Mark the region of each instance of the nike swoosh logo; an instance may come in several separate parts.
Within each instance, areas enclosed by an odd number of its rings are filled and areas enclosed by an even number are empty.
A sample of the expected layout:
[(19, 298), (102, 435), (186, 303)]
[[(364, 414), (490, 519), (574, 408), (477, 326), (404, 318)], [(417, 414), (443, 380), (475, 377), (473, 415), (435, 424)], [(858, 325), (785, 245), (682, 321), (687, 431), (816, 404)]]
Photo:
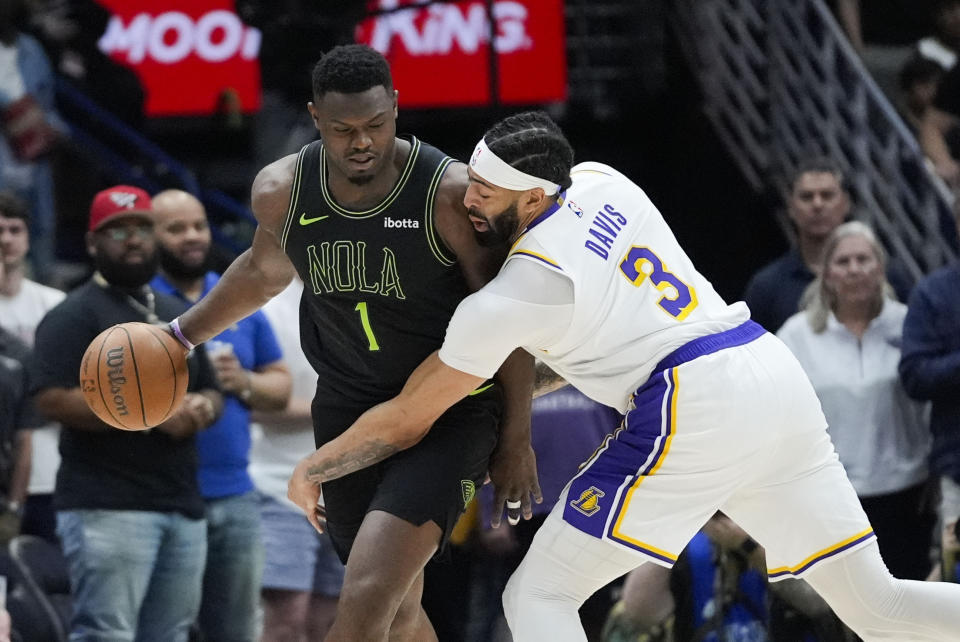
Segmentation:
[(329, 215), (326, 215), (313, 218), (307, 218), (305, 213), (302, 213), (299, 220), (300, 225), (304, 226), (320, 221), (329, 217)]

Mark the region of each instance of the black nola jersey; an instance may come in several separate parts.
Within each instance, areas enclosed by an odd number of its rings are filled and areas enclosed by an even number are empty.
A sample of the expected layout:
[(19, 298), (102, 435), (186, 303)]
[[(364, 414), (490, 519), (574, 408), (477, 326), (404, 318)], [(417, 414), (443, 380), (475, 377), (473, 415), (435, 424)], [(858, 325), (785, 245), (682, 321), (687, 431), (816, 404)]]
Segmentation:
[(394, 188), (378, 205), (363, 211), (348, 210), (335, 202), (327, 181), (327, 162), (321, 140), (303, 147), (297, 159), (290, 204), (280, 241), (305, 284), (299, 312), (302, 349), (319, 376), (318, 401), (374, 403), (396, 395), (415, 366), (441, 345), (449, 319), (468, 290), (455, 256), (443, 243), (434, 224), (434, 202), (439, 183), (452, 158), (410, 136), (411, 151)]

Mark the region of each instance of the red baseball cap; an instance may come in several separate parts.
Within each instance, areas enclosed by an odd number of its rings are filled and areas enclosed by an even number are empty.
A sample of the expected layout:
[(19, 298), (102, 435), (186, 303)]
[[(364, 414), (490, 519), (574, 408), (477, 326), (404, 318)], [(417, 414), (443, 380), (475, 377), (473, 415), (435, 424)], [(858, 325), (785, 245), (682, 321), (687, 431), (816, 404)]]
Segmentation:
[(88, 230), (93, 231), (99, 228), (107, 222), (121, 216), (135, 215), (149, 219), (152, 212), (152, 203), (149, 194), (138, 187), (126, 185), (119, 185), (101, 191), (95, 195), (91, 205), (90, 212)]

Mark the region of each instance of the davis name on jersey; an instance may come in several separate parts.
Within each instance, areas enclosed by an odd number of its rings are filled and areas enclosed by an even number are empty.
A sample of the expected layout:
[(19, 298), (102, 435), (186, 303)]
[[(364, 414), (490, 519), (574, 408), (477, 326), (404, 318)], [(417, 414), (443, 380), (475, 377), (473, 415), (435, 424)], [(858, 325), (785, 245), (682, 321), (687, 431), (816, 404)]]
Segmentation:
[(587, 240), (585, 246), (606, 261), (609, 257), (608, 249), (612, 247), (619, 233), (627, 222), (626, 218), (620, 213), (615, 210), (611, 204), (605, 204), (593, 219), (591, 223), (590, 233), (596, 240)]
[(565, 333), (553, 345), (524, 346), (586, 394), (624, 412), (633, 391), (647, 379), (658, 362), (676, 348), (696, 338), (733, 328), (750, 318), (745, 303), (728, 305), (714, 290), (710, 282), (697, 271), (655, 206), (638, 186), (608, 165), (589, 162), (576, 165), (571, 172), (574, 184), (562, 195), (563, 205), (523, 234), (512, 249), (508, 260), (532, 260), (571, 279), (575, 296), (572, 320)]

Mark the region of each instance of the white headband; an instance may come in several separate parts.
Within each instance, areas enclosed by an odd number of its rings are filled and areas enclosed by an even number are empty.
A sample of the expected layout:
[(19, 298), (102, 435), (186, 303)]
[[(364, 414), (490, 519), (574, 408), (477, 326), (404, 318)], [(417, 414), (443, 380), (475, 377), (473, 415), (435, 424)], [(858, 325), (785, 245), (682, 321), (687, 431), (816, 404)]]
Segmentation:
[(482, 138), (473, 151), (469, 165), (478, 176), (496, 186), (506, 189), (517, 191), (523, 191), (535, 188), (541, 188), (549, 196), (555, 195), (560, 191), (560, 187), (556, 184), (523, 172), (511, 166), (494, 154), (488, 147)]

